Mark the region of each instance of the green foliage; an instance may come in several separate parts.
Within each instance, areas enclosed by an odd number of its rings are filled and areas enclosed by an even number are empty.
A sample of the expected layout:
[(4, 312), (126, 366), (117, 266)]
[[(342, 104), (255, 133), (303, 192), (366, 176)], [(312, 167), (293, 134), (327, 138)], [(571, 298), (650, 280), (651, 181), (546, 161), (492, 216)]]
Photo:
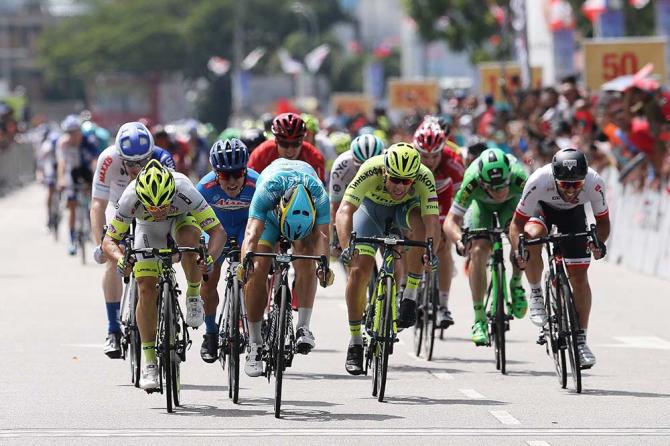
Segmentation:
[[(651, 36), (655, 35), (655, 0), (650, 1), (644, 8), (638, 10), (630, 5), (627, 0), (623, 0), (623, 6), (625, 21), (626, 36)], [(577, 28), (584, 37), (591, 38), (594, 36), (592, 23), (581, 13), (581, 7), (584, 0), (568, 0), (572, 6), (577, 20)]]

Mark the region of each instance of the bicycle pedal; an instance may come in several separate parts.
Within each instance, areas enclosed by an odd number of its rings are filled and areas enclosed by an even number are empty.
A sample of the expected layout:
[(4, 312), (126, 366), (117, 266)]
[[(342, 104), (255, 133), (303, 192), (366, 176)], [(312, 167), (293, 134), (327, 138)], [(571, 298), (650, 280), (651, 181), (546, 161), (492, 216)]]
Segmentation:
[(152, 394), (158, 392), (160, 392), (160, 389), (158, 388), (154, 388), (156, 389), (144, 389), (147, 394)]
[(304, 345), (300, 345), (296, 346), (296, 353), (300, 354), (305, 355), (309, 354), (313, 348), (308, 345), (302, 344)]
[(544, 336), (539, 336), (536, 342), (539, 345), (544, 345), (546, 344), (546, 340)]

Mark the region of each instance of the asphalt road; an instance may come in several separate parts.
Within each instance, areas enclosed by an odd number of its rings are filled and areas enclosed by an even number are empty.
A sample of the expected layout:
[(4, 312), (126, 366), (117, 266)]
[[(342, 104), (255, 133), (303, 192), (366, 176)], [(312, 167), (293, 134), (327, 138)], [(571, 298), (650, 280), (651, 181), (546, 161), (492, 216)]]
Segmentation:
[(411, 330), (401, 334), (401, 341), (391, 359), (386, 403), (379, 403), (371, 395), (371, 377), (350, 377), (343, 368), (348, 337), (347, 320), (343, 295), (345, 275), (340, 270), (334, 287), (319, 290), (312, 321), (318, 348), (308, 356), (298, 356), (285, 378), (283, 419), (273, 418), (273, 386), (262, 378), (241, 377), (240, 404), (235, 406), (227, 397), (226, 376), (218, 364), (204, 364), (198, 354), (203, 328), (192, 333), (194, 344), (182, 369), (182, 407), (167, 415), (161, 394), (148, 395), (130, 385), (128, 363), (103, 356), (102, 345), (106, 332), (105, 309), (100, 286), (102, 268), (67, 256), (63, 242), (57, 244), (44, 232), (44, 190), (35, 184), (1, 199), (0, 281), (3, 292), (0, 328), (0, 444), (184, 444), (239, 444), (253, 442), (288, 444), (335, 444), (363, 440), (373, 444), (440, 444), (479, 445), (670, 444), (670, 335), (664, 321), (670, 310), (670, 283), (634, 273), (602, 261), (591, 266), (590, 275), (595, 297), (588, 339), (599, 363), (584, 375), (582, 395), (560, 388), (544, 348), (535, 344), (537, 330), (527, 319), (513, 322), (508, 337), (508, 376), (496, 372), (492, 348), (476, 347), (468, 340), (472, 314), (467, 284), (461, 268), (453, 283), (451, 306), (456, 322), (436, 346), (434, 362), (414, 357)]

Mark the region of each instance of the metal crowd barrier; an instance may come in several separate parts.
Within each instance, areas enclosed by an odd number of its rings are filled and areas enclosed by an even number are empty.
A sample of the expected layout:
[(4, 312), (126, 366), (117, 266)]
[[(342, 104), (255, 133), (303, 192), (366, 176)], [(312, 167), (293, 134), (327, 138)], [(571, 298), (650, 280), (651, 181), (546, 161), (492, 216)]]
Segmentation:
[(28, 143), (14, 143), (5, 149), (0, 149), (0, 196), (4, 195), (10, 191), (34, 180), (35, 176), (35, 165), (34, 150), (32, 145)]

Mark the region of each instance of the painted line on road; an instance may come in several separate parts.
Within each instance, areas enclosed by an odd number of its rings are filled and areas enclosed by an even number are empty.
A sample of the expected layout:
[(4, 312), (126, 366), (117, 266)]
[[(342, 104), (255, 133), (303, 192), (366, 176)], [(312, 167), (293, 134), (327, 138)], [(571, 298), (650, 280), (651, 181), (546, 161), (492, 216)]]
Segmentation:
[(653, 336), (629, 336), (625, 337), (615, 337), (613, 338), (621, 344), (611, 344), (603, 345), (603, 347), (624, 348), (647, 349), (653, 349), (670, 350), (670, 342), (659, 337)]
[(549, 443), (545, 441), (526, 441), (527, 445), (530, 446), (551, 446), (550, 443)]
[(521, 424), (521, 422), (515, 418), (509, 413), (503, 410), (493, 410), (489, 411), (495, 418), (503, 424), (508, 425), (512, 425)]
[(458, 389), (459, 393), (460, 392), (467, 397), (471, 399), (487, 399), (485, 396), (478, 392), (474, 389), (470, 389), (466, 388), (467, 389)]
[[(499, 428), (414, 428), (392, 429), (387, 428), (346, 430), (341, 428), (299, 428), (292, 427), (283, 429), (272, 428), (206, 429), (192, 428), (166, 429), (168, 428), (144, 429), (0, 429), (0, 439), (8, 438), (111, 437), (174, 437), (178, 438), (195, 437), (306, 437), (320, 436), (341, 437), (358, 437), (362, 436), (381, 437), (417, 436), (430, 437), (444, 436), (465, 437), (478, 436), (501, 437), (523, 437), (536, 436), (557, 437), (599, 437), (604, 436), (629, 437), (633, 436), (670, 437), (670, 428)], [(290, 418), (290, 412), (283, 417)], [(188, 406), (184, 406), (184, 411), (188, 411)]]
[(454, 376), (447, 372), (429, 372), (430, 374), (434, 376), (438, 379), (443, 380), (454, 380)]

